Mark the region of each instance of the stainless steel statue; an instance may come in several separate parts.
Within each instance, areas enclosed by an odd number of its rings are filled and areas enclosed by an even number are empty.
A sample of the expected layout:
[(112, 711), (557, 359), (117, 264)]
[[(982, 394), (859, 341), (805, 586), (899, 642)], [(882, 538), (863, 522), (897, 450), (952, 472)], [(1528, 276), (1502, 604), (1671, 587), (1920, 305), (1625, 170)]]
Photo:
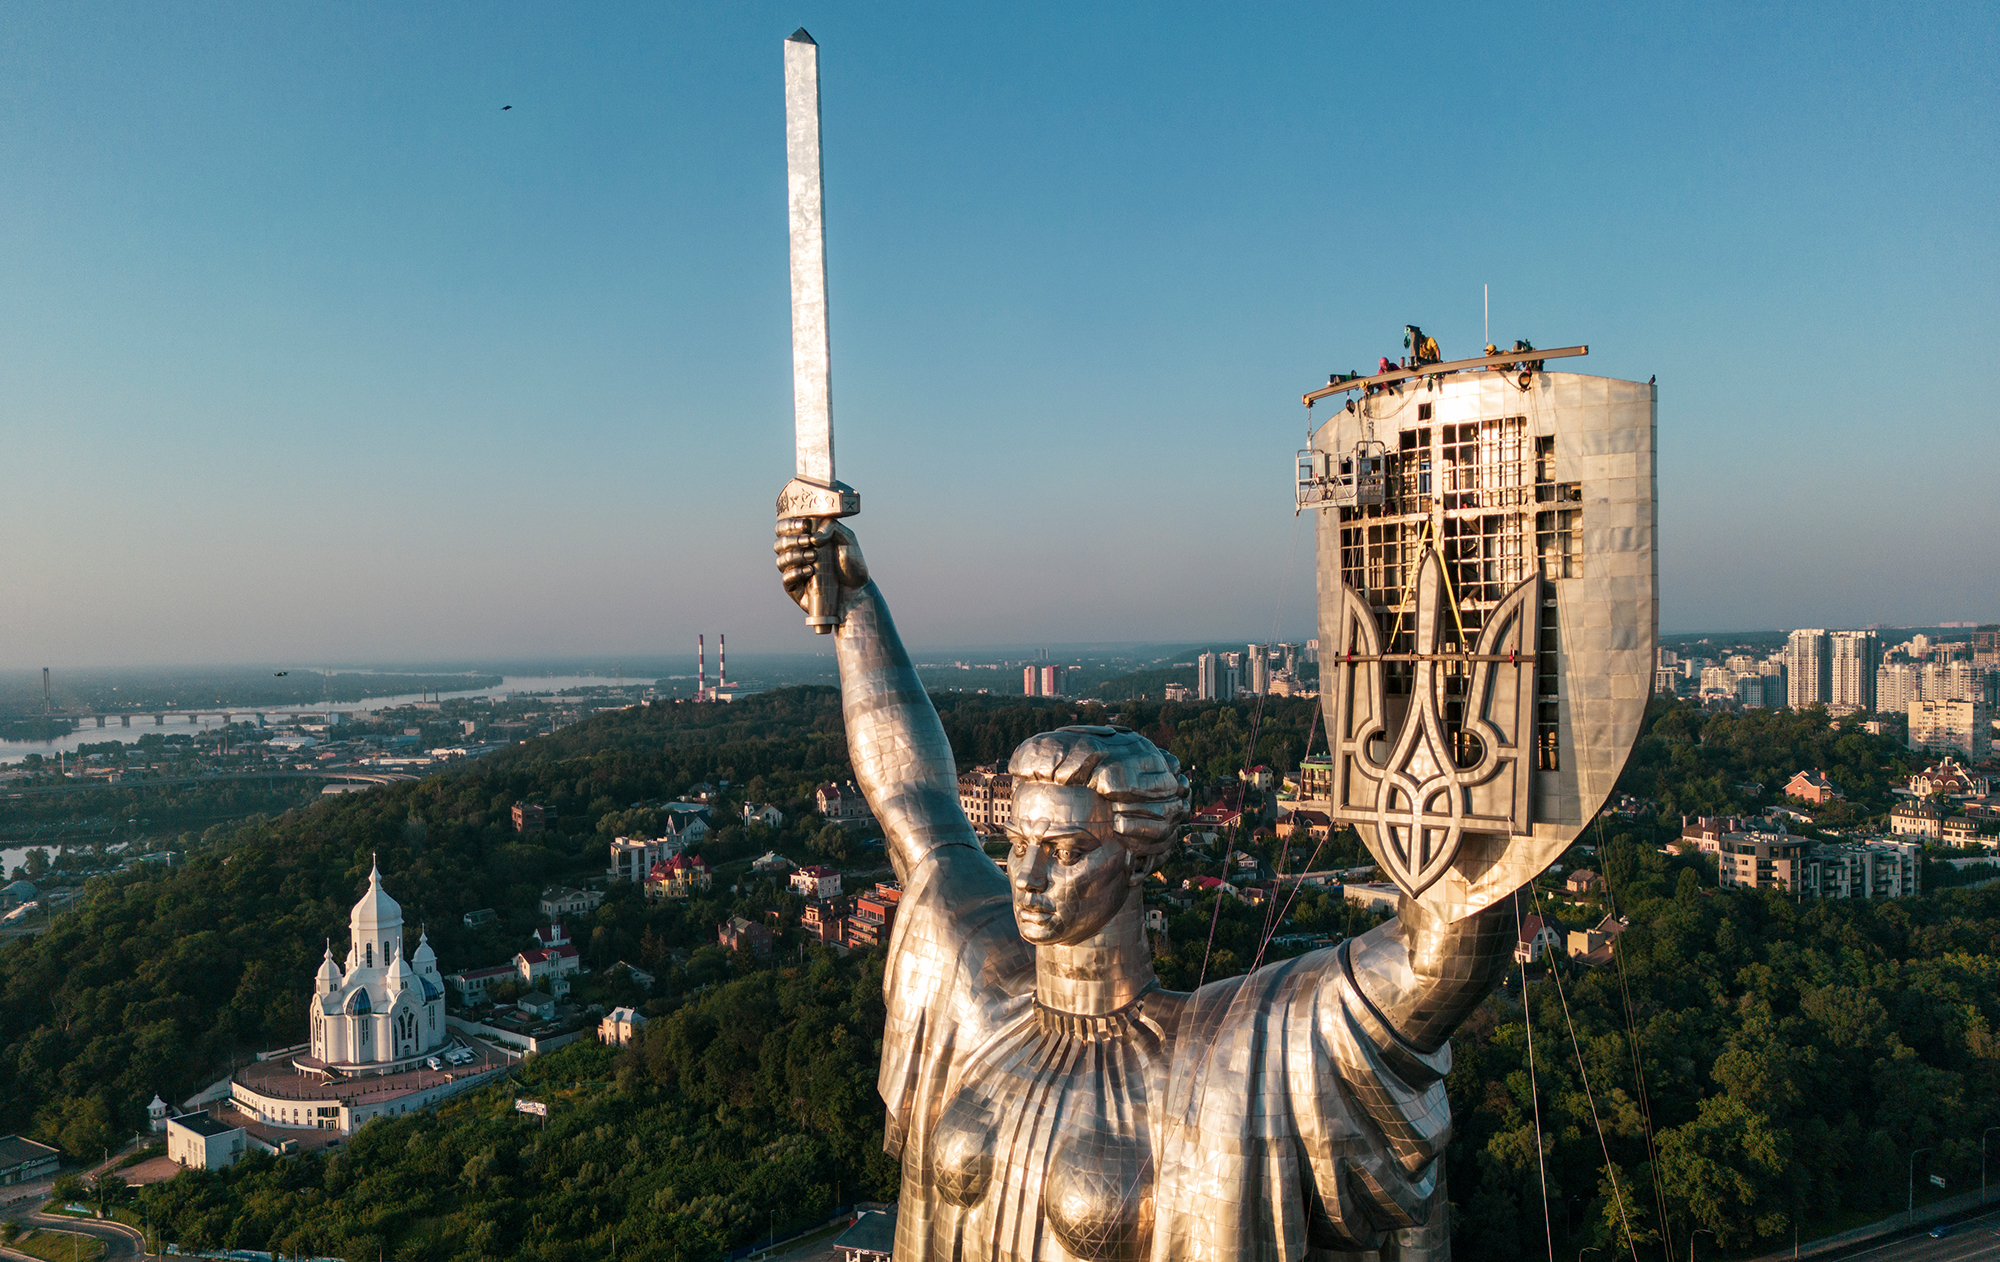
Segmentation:
[[(845, 517), (859, 506), (833, 478), (817, 145), (817, 50), (802, 31), (788, 43), (796, 336), (800, 330), (802, 240), (819, 275), (794, 372), (820, 376), (798, 384), (799, 475), (780, 499), (776, 554), (786, 590), (835, 641), (851, 760), (904, 890), (883, 984), (888, 1013), (878, 1085), (887, 1106), (887, 1146), (903, 1165), (896, 1257), (907, 1262), (1025, 1262), (1030, 1259), (1446, 1259), (1450, 1248), (1442, 1153), (1450, 1137), (1448, 1037), (1510, 965), (1518, 927), (1508, 894), (1546, 865), (1598, 809), (1632, 741), (1651, 681), (1651, 392), (1511, 363), (1431, 364), (1346, 387), (1367, 392), (1300, 457), (1300, 503), (1319, 512), (1321, 666), (1335, 765), (1329, 811), (1354, 824), (1405, 894), (1397, 918), (1351, 941), (1180, 994), (1161, 989), (1151, 966), (1139, 889), (1173, 844), (1188, 809), (1188, 786), (1173, 756), (1121, 727), (1065, 727), (1017, 748), (1007, 868), (989, 860), (959, 803), (954, 756)], [(810, 196), (800, 196), (801, 110), (811, 106)]]

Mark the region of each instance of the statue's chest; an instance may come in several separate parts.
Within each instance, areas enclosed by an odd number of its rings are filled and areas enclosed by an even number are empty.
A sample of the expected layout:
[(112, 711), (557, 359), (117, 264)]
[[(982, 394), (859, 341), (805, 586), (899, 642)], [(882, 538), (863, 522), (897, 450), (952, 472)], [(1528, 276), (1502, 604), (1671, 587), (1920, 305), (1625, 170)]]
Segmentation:
[(1148, 1105), (1163, 1094), (1168, 1051), (1161, 1026), (1145, 1014), (1143, 1001), (1110, 1018), (1080, 1018), (1036, 1008), (956, 1066), (927, 1149), (931, 1187), (941, 1202), (938, 1225), (957, 1234), (955, 1255), (969, 1259), (1053, 1256), (1052, 1243), (1076, 1259), (1135, 1261), (1149, 1255), (1156, 1157)]

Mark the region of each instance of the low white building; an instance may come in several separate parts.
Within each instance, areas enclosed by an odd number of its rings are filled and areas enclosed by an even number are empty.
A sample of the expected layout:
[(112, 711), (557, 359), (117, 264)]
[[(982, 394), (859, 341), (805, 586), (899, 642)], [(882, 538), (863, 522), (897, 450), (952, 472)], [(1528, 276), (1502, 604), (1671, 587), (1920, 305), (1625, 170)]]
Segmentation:
[(205, 1170), (220, 1169), (230, 1165), (246, 1152), (246, 1131), (240, 1126), (230, 1126), (205, 1111), (167, 1119), (167, 1156), (185, 1168)]
[(641, 1033), (649, 1021), (646, 1017), (629, 1007), (619, 1007), (611, 1010), (601, 1021), (598, 1033), (600, 1041), (608, 1045), (625, 1046)]
[(822, 865), (810, 865), (799, 869), (790, 875), (789, 884), (792, 891), (810, 900), (823, 901), (839, 897), (842, 891), (842, 878), (838, 870)]

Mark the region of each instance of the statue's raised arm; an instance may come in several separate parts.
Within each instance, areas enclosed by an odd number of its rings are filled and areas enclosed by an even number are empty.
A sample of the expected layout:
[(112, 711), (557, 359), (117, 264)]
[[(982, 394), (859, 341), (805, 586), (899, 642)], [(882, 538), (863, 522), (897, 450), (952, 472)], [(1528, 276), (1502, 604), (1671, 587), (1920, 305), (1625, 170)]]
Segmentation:
[(779, 521), (774, 549), (787, 592), (804, 607), (816, 568), (815, 552), (830, 541), (835, 544), (840, 592), (840, 621), (835, 637), (849, 754), (858, 784), (882, 828), (898, 878), (906, 878), (920, 860), (942, 845), (978, 846), (978, 841), (958, 799), (955, 761), (941, 723), (901, 641), (880, 590), (872, 580), (853, 531), (838, 522), (791, 517)]

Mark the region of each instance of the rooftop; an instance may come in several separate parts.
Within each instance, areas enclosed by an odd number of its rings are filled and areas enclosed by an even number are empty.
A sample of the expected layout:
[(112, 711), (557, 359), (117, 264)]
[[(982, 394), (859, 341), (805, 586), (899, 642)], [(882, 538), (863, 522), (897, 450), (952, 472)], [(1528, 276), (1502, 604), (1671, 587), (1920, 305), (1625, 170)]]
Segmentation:
[(0, 1168), (8, 1167), (31, 1161), (38, 1161), (57, 1154), (57, 1149), (17, 1135), (0, 1136)]
[(205, 1137), (212, 1138), (226, 1134), (240, 1128), (236, 1125), (219, 1119), (206, 1112), (201, 1112), (170, 1118), (170, 1124), (179, 1126)]

